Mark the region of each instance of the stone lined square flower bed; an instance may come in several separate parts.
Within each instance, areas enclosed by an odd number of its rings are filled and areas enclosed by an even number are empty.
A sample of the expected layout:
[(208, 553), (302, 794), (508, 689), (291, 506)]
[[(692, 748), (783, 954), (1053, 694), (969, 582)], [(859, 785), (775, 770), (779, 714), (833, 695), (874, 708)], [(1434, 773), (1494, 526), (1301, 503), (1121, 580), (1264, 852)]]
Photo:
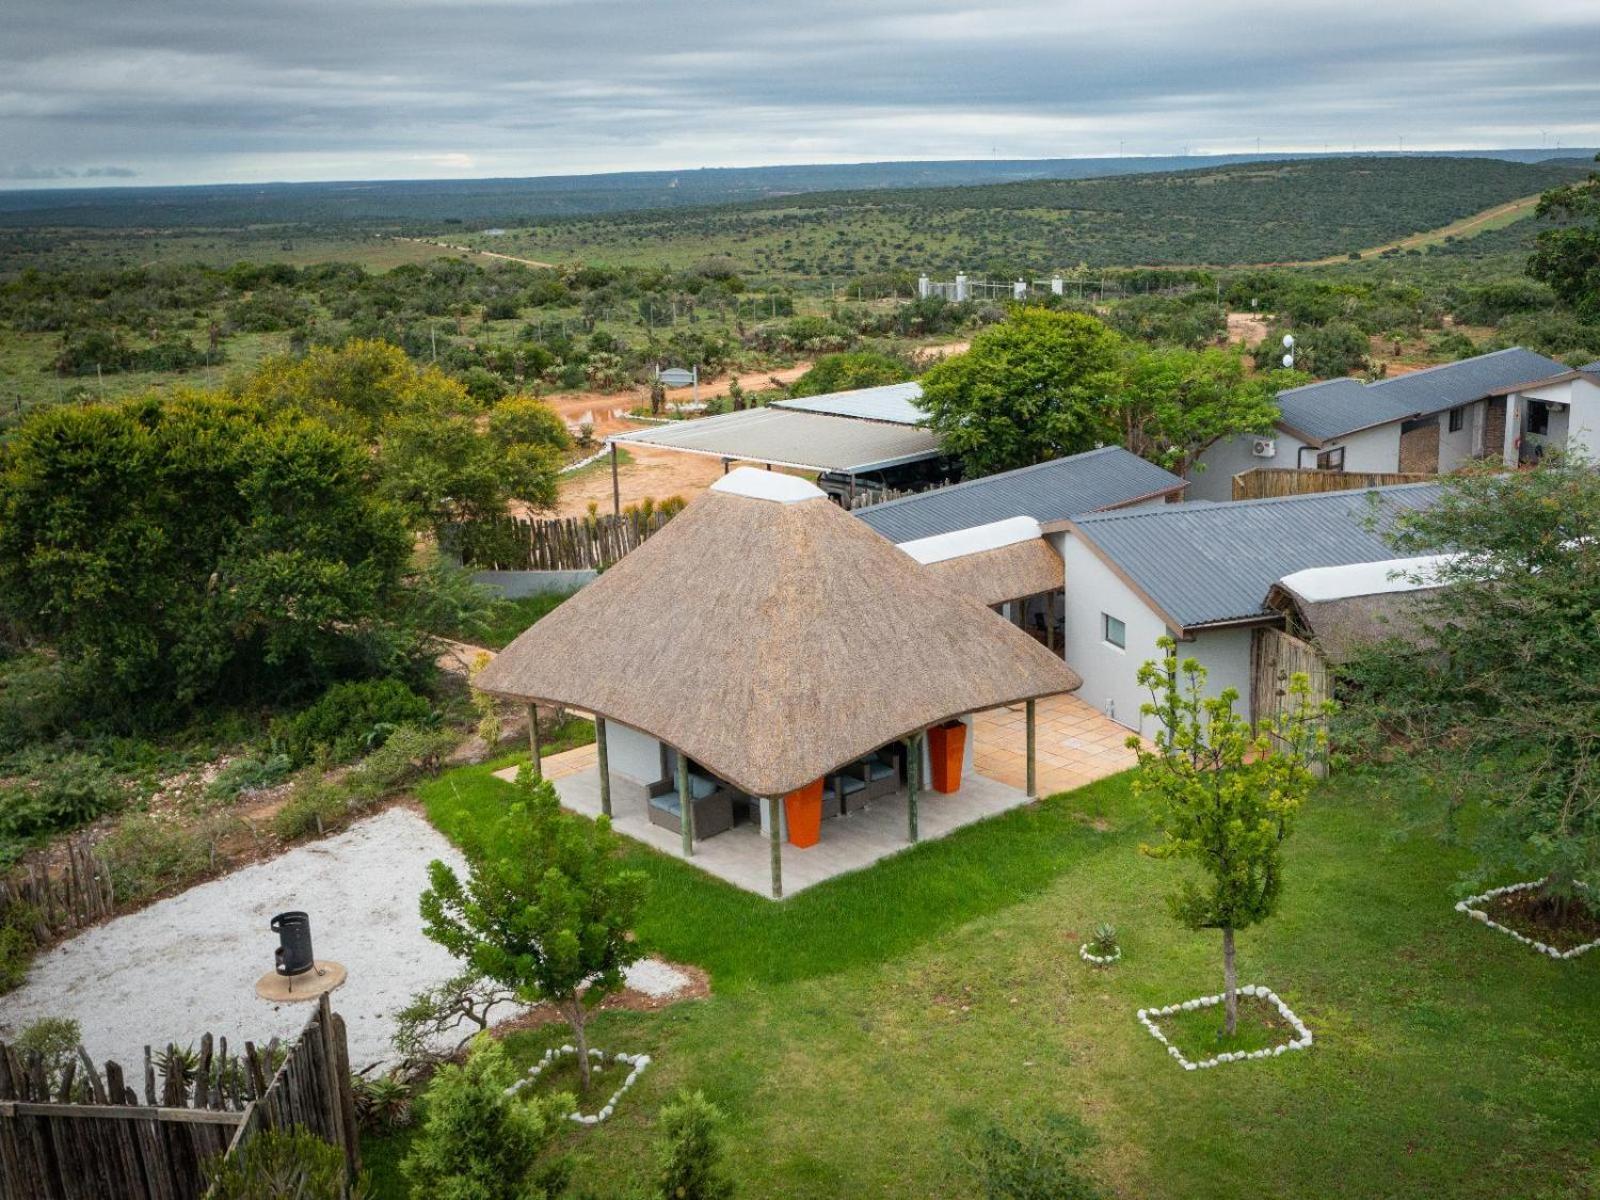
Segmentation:
[[(1538, 952), (1560, 960), (1572, 959), (1600, 946), (1600, 915), (1590, 911), (1585, 914), (1588, 919), (1577, 922), (1578, 929), (1570, 932), (1552, 929), (1532, 918), (1523, 903), (1531, 892), (1542, 887), (1544, 880), (1507, 885), (1460, 901), (1455, 906), (1456, 910), (1514, 938)], [(1505, 923), (1520, 919), (1525, 928), (1535, 931), (1539, 936), (1531, 936)], [(1553, 945), (1541, 938), (1568, 943), (1563, 945)]]
[(1190, 1060), (1159, 1025), (1160, 1020), (1181, 1014), (1221, 1006), (1226, 997), (1221, 994), (1197, 998), (1156, 1009), (1139, 1009), (1137, 1017), (1148, 1031), (1185, 1070), (1207, 1069), (1223, 1063), (1278, 1057), (1289, 1051), (1309, 1048), (1314, 1040), (1311, 1032), (1290, 1008), (1271, 989), (1258, 985), (1246, 985), (1239, 988), (1241, 1026), (1250, 1018), (1249, 1007), (1260, 1006), (1269, 1019), (1280, 1019), (1294, 1034), (1289, 1040), (1251, 1050), (1228, 1051), (1197, 1061)]
[[(652, 1060), (648, 1054), (631, 1055), (624, 1053), (609, 1055), (599, 1049), (591, 1048), (592, 1072), (602, 1072), (609, 1065), (622, 1064), (631, 1068), (620, 1084), (597, 1112), (589, 1114), (578, 1112), (569, 1114), (571, 1120), (579, 1124), (594, 1125), (609, 1118), (624, 1095), (637, 1081)], [(547, 1049), (539, 1061), (529, 1068), (526, 1077), (511, 1085), (507, 1090), (507, 1095), (514, 1095), (531, 1086), (554, 1064), (564, 1058), (575, 1057), (577, 1053), (575, 1046), (568, 1044), (554, 1049)]]

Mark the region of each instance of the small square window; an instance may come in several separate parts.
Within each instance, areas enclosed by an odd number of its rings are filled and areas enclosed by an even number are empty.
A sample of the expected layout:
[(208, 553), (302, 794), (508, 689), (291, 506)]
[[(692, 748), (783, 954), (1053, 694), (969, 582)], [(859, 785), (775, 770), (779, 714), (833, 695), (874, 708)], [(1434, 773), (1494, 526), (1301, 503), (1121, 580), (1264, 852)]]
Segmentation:
[(1448, 421), (1448, 432), (1459, 432), (1464, 430), (1466, 407), (1459, 407), (1450, 410)]
[(1318, 453), (1316, 460), (1316, 470), (1343, 471), (1345, 458), (1345, 447), (1337, 446)]
[(1123, 621), (1108, 614), (1102, 614), (1103, 622), (1103, 637), (1105, 642), (1120, 649), (1126, 649), (1126, 629)]

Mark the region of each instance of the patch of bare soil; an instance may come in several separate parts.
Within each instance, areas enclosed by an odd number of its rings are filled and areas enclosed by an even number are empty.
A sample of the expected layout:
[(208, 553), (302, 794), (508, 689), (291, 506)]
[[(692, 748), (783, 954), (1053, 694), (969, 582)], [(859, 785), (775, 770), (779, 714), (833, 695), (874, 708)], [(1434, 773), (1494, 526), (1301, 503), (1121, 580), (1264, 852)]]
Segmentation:
[[(639, 423), (628, 419), (631, 410), (648, 408), (650, 389), (642, 384), (614, 392), (584, 391), (555, 393), (542, 398), (572, 425), (592, 424), (597, 438), (639, 427)], [(789, 367), (771, 370), (749, 371), (719, 379), (703, 381), (698, 388), (701, 400), (728, 394), (735, 377), (746, 392), (767, 391), (792, 383), (811, 368), (811, 362), (801, 362)], [(674, 402), (690, 403), (693, 389), (675, 389), (667, 394), (669, 409)]]
[[(661, 500), (675, 495), (690, 501), (724, 474), (720, 460), (712, 457), (630, 445), (628, 452), (633, 461), (619, 469), (618, 480), (622, 505), (635, 504), (647, 498)], [(610, 514), (613, 506), (612, 478), (609, 466), (599, 467), (561, 484), (556, 516), (584, 516), (593, 501), (601, 514)]]
[(1268, 334), (1268, 318), (1260, 314), (1252, 312), (1229, 312), (1226, 317), (1227, 325), (1227, 340), (1229, 344), (1252, 346), (1259, 344)]
[(1600, 939), (1600, 913), (1580, 899), (1572, 898), (1563, 905), (1535, 888), (1515, 892), (1503, 893), (1482, 903), (1481, 908), (1491, 920), (1509, 929), (1564, 952)]

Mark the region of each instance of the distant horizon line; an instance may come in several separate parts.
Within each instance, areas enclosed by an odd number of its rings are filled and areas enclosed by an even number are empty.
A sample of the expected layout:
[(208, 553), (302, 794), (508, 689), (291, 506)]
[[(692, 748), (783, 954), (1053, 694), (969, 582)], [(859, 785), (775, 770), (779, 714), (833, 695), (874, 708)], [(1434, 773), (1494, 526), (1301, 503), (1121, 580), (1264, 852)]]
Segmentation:
[(1475, 157), (1517, 154), (1536, 155), (1545, 160), (1572, 157), (1591, 157), (1600, 152), (1600, 146), (1565, 147), (1501, 146), (1422, 146), (1403, 149), (1293, 150), (1270, 149), (1195, 153), (1135, 153), (1062, 155), (1025, 157), (887, 158), (830, 161), (776, 162), (722, 166), (675, 167), (501, 175), (412, 175), (254, 180), (244, 179), (154, 183), (129, 181), (128, 177), (91, 175), (79, 178), (0, 179), (0, 195), (21, 193), (138, 191), (143, 190), (359, 185), (364, 184), (451, 183), (462, 184), (559, 180), (595, 180), (688, 174), (729, 173), (828, 168), (860, 168), (892, 166), (985, 164), (995, 166), (1060, 163), (1166, 161), (1331, 159), (1336, 158)]

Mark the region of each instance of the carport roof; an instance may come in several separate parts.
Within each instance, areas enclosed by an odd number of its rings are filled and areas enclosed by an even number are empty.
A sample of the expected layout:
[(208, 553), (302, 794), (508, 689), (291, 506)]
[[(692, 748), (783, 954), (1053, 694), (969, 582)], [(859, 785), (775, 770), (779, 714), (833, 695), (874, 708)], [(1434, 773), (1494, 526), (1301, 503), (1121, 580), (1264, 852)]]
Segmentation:
[(643, 445), (734, 460), (766, 463), (809, 470), (860, 473), (938, 456), (939, 450), (933, 434), (925, 429), (905, 425), (769, 407), (674, 423), (614, 436), (610, 441), (627, 445)]
[(908, 425), (919, 425), (925, 422), (928, 414), (916, 404), (922, 396), (922, 385), (914, 380), (901, 383), (774, 401), (774, 406), (788, 409)]

